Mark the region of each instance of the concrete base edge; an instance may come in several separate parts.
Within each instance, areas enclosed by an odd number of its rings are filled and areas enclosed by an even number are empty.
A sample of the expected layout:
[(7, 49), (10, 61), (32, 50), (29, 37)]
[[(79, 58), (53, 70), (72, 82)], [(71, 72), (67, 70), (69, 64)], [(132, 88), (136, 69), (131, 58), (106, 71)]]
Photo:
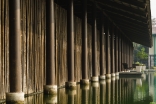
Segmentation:
[(114, 73), (117, 75), (115, 76), (119, 76), (119, 72)]
[(115, 73), (113, 73), (112, 72), (111, 77), (115, 77)]
[(99, 77), (97, 76), (93, 76), (92, 78), (91, 76), (91, 81), (94, 82), (98, 82), (99, 81)]
[(81, 79), (80, 82), (80, 84), (87, 85), (89, 85), (89, 79)]
[(107, 77), (104, 75), (100, 75), (99, 78), (101, 80), (103, 80)]
[(52, 95), (56, 95), (57, 93), (57, 85), (44, 85), (44, 94)]
[(69, 89), (76, 89), (76, 82), (65, 82), (65, 87)]
[(6, 102), (9, 103), (13, 103), (24, 104), (24, 93), (23, 92), (20, 92), (16, 93), (6, 93)]
[(111, 78), (111, 74), (106, 74), (106, 79), (110, 79)]

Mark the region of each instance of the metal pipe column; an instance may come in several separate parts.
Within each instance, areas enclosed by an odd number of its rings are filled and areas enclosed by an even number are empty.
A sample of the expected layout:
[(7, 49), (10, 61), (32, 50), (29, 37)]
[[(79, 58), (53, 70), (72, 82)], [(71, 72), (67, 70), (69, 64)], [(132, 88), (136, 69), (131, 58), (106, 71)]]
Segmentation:
[(98, 79), (105, 79), (105, 68), (106, 70), (105, 65), (106, 65), (105, 62), (105, 39), (104, 26), (104, 20), (103, 22), (104, 17), (102, 13), (101, 18), (101, 22), (100, 35), (100, 78)]
[(6, 96), (6, 101), (9, 102), (16, 102), (20, 101), (24, 102), (24, 93), (22, 93), (22, 76), (21, 59), (21, 25), (20, 20), (21, 22), (20, 15), (20, 0), (9, 0), (9, 73), (10, 93), (7, 93)]
[(44, 93), (47, 94), (56, 94), (57, 90), (57, 86), (54, 84), (56, 84), (55, 81), (55, 76), (56, 78), (55, 73), (55, 26), (54, 11), (54, 0), (46, 0), (46, 85), (44, 87)]
[(119, 42), (118, 51), (119, 49), (118, 56), (118, 61), (119, 59), (118, 66), (118, 71), (121, 72), (121, 58), (122, 60), (121, 54), (122, 50), (121, 52), (121, 35), (119, 33), (118, 38), (118, 44)]
[(20, 0), (9, 0), (9, 11), (10, 9), (9, 16), (9, 46), (10, 44), (9, 49), (10, 52), (9, 53), (10, 58), (9, 56), (9, 63), (10, 67), (9, 65), (10, 73), (9, 75), (10, 79), (10, 92), (22, 92), (22, 77), (21, 72), (22, 74), (21, 63), (21, 34), (20, 17)]
[(105, 28), (106, 34), (106, 61), (107, 59), (106, 64), (106, 78), (111, 78), (110, 69), (110, 39), (109, 28), (109, 24), (107, 21), (107, 24)]
[(111, 76), (114, 77), (115, 75), (115, 67), (114, 64), (115, 66), (115, 62), (114, 59), (115, 61), (114, 54), (114, 26), (111, 26), (111, 29), (112, 27), (110, 34), (111, 32)]
[(66, 87), (71, 87), (69, 88), (73, 87), (76, 87), (76, 82), (73, 81), (75, 81), (74, 76), (74, 0), (68, 0), (68, 4), (67, 17), (67, 54), (68, 70), (68, 82), (66, 82)]
[(99, 78), (98, 78), (97, 63), (97, 29), (96, 31), (97, 27), (96, 14), (96, 3), (94, 3), (93, 6), (93, 17), (92, 32), (92, 79), (90, 80), (94, 81), (98, 81)]
[(87, 37), (87, 0), (83, 0), (83, 4), (82, 15), (82, 78), (81, 83), (84, 84), (89, 84), (89, 82), (87, 70), (88, 57), (88, 53), (87, 40), (88, 40)]
[(115, 38), (115, 71), (116, 75), (119, 75), (118, 71), (119, 73), (118, 66), (119, 60), (118, 55), (119, 57), (118, 52), (119, 54), (118, 49), (119, 51), (118, 47), (119, 43), (118, 38), (118, 33), (116, 29), (115, 33), (116, 31)]

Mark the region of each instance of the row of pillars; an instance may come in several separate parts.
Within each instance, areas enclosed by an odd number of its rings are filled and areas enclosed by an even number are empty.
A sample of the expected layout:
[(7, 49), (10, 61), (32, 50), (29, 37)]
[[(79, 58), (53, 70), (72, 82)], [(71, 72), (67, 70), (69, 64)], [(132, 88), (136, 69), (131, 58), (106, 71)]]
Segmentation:
[[(110, 78), (118, 74), (118, 72), (124, 71), (122, 68), (122, 63), (127, 63), (132, 66), (132, 43), (125, 36), (121, 35), (121, 32), (102, 15), (101, 15), (100, 38), (100, 75), (98, 74), (97, 65), (97, 31), (96, 8), (96, 2), (93, 5), (93, 13), (92, 36), (92, 76), (91, 81), (98, 81), (101, 79)], [(8, 101), (13, 100), (24, 101), (24, 94), (22, 91), (22, 83), (21, 76), (22, 78), (21, 71), (22, 73), (21, 64), (21, 38), (20, 15), (20, 0), (9, 0), (9, 41), (10, 45), (9, 50), (9, 61), (10, 65), (9, 67), (10, 75), (9, 73), (10, 81), (10, 93), (6, 93), (6, 100)], [(46, 84), (44, 87), (44, 92), (47, 94), (52, 94), (57, 93), (57, 86), (55, 78), (56, 78), (55, 71), (55, 37), (54, 39), (55, 33), (54, 4), (54, 0), (46, 0)], [(68, 57), (67, 61), (68, 63), (68, 80), (65, 84), (67, 88), (72, 88), (76, 86), (76, 83), (74, 77), (74, 0), (68, 0), (67, 19), (67, 53)], [(82, 19), (82, 71), (82, 75), (81, 84), (89, 84), (89, 79), (87, 69), (88, 58), (87, 42), (88, 41), (87, 36), (87, 0), (83, 0)]]

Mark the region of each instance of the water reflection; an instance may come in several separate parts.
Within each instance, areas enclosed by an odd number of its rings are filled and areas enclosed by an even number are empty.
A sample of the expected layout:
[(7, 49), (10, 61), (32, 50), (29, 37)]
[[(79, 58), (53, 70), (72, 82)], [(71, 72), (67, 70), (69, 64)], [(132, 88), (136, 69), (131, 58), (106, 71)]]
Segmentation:
[(156, 82), (156, 73), (148, 72), (149, 73), (144, 73), (144, 74), (143, 78), (138, 79), (136, 78), (122, 78), (120, 79), (116, 77), (110, 79), (102, 80), (98, 82), (94, 83), (89, 83), (91, 84), (87, 86), (77, 85), (77, 86), (76, 90), (67, 90), (63, 88), (62, 89), (58, 89), (58, 93), (57, 96), (46, 96), (42, 94), (40, 94), (28, 97), (25, 98), (25, 104), (150, 104), (156, 103), (156, 88), (155, 90)]

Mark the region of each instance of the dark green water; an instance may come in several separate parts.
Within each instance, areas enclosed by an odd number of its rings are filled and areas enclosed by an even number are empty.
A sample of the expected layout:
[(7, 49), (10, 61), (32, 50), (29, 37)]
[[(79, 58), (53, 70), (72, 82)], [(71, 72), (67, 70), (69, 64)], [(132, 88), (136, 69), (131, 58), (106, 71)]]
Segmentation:
[(80, 86), (80, 84), (78, 84), (76, 90), (67, 90), (63, 88), (59, 89), (58, 91), (58, 95), (54, 96), (46, 96), (42, 94), (39, 94), (34, 96), (26, 97), (25, 100), (25, 104), (156, 104), (156, 73), (151, 73), (146, 73), (143, 78), (114, 78), (107, 80), (101, 81), (97, 83), (90, 83), (90, 85), (88, 86)]

